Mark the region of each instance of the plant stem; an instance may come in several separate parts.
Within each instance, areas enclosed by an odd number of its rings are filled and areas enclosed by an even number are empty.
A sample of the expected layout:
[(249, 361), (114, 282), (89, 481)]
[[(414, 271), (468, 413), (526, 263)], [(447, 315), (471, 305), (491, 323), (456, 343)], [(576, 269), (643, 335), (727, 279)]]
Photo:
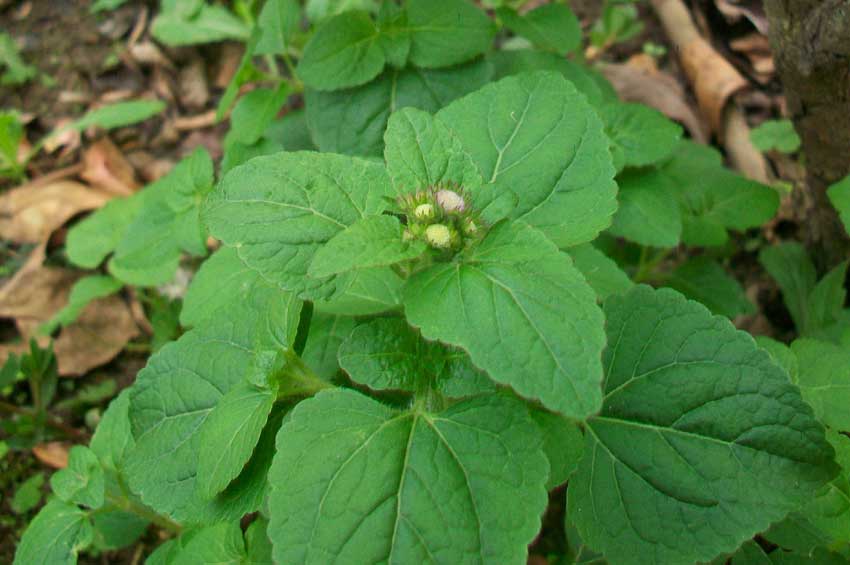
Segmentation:
[(294, 396), (311, 396), (322, 390), (335, 387), (334, 385), (322, 379), (309, 368), (297, 354), (290, 350), (285, 353), (286, 363), (282, 370), (273, 378), (279, 384), (278, 395), (278, 401)]

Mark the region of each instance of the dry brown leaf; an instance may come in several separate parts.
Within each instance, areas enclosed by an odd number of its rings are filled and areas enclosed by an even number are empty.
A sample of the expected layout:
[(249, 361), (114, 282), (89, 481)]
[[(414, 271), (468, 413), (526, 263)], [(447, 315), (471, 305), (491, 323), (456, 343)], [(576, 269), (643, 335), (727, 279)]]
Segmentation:
[(139, 184), (135, 177), (133, 168), (118, 148), (105, 136), (97, 141), (84, 152), (83, 157), (84, 168), (80, 176), (92, 185), (114, 195), (127, 196), (139, 189)]
[(768, 38), (759, 33), (752, 33), (745, 36), (735, 39), (730, 42), (730, 47), (735, 51), (743, 54), (749, 61), (753, 69), (756, 79), (761, 83), (765, 84), (771, 80), (775, 73), (775, 65), (769, 43)]
[(742, 18), (748, 19), (761, 34), (767, 35), (769, 26), (767, 18), (763, 8), (761, 0), (714, 0), (715, 6), (729, 21), (734, 22), (738, 21)]
[(46, 185), (24, 185), (0, 195), (0, 238), (21, 243), (39, 243), (45, 240), (57, 229), (75, 215), (81, 212), (98, 208), (110, 200), (110, 195), (103, 192), (72, 181), (63, 180)]
[(63, 154), (66, 154), (79, 148), (81, 141), (81, 135), (79, 131), (75, 129), (62, 129), (65, 125), (71, 124), (73, 120), (69, 118), (63, 118), (56, 122), (54, 129), (58, 133), (48, 136), (45, 140), (43, 146), (46, 153), (53, 153), (58, 149), (63, 147)]
[(219, 89), (223, 89), (228, 86), (239, 67), (244, 51), (244, 46), (234, 42), (229, 42), (222, 45), (220, 55), (216, 60), (217, 65), (214, 74), (213, 85)]
[(169, 69), (175, 68), (173, 64), (156, 44), (150, 41), (143, 41), (143, 42), (132, 44), (128, 49), (131, 58), (141, 66), (162, 66)]
[(176, 129), (180, 131), (194, 130), (209, 127), (214, 125), (217, 123), (216, 116), (216, 111), (215, 109), (196, 115), (176, 118), (173, 123)]
[(63, 442), (53, 441), (35, 445), (32, 449), (34, 455), (40, 462), (55, 469), (64, 469), (68, 464), (70, 445)]
[[(10, 353), (19, 353), (33, 336), (43, 346), (49, 342), (49, 337), (38, 334), (38, 328), (67, 304), (70, 288), (84, 273), (65, 269), (41, 266), (44, 256), (43, 246), (39, 246), (19, 272), (0, 289), (0, 317), (13, 319), (21, 337), (18, 343), (0, 345), (0, 364), (4, 363)], [(130, 306), (118, 294), (96, 300), (88, 304), (76, 321), (62, 330), (53, 344), (60, 376), (80, 376), (94, 368), (110, 361), (122, 350), (125, 344), (139, 334)]]
[(88, 304), (75, 322), (62, 330), (54, 344), (54, 351), (56, 355), (59, 376), (83, 376), (92, 369), (107, 363), (120, 353), (128, 342), (139, 335), (139, 331), (130, 308), (122, 297), (117, 294), (95, 300)]
[(615, 88), (622, 99), (631, 102), (638, 102), (654, 107), (670, 118), (682, 123), (686, 127), (692, 138), (702, 143), (707, 141), (705, 126), (697, 114), (686, 101), (684, 90), (677, 80), (670, 74), (656, 70), (652, 71), (641, 63), (633, 64), (631, 60), (626, 64), (608, 64), (601, 68), (602, 72)]
[(707, 41), (700, 36), (687, 9), (680, 0), (652, 0), (653, 6), (665, 30), (678, 52), (682, 65), (695, 93), (700, 110), (714, 133), (722, 131), (722, 122), (724, 109), (730, 96), (747, 85), (746, 81), (731, 64), (715, 51)]
[(195, 58), (187, 65), (180, 69), (178, 81), (179, 98), (184, 107), (197, 111), (205, 107), (210, 98), (210, 94), (207, 82), (205, 65), (202, 58)]

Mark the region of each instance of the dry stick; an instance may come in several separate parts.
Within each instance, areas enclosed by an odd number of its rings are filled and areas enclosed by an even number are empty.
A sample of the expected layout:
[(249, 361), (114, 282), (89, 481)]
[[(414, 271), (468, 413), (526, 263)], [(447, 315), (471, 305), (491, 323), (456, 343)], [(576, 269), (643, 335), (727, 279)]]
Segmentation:
[(696, 95), (698, 103), (712, 130), (718, 133), (729, 155), (732, 165), (749, 178), (766, 183), (771, 180), (765, 157), (752, 145), (749, 135), (749, 128), (743, 115), (734, 103), (729, 103), (732, 94), (746, 86), (747, 82), (698, 32), (687, 9), (680, 0), (651, 0), (652, 5), (674, 47), (681, 55), (682, 65)]

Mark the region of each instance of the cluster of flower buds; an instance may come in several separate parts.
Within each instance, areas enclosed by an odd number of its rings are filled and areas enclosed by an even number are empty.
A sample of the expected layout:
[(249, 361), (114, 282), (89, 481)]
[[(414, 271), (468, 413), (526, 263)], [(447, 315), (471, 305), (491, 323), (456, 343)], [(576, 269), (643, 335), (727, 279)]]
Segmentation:
[(425, 190), (399, 197), (398, 204), (407, 217), (407, 227), (403, 236), (405, 240), (421, 239), (434, 249), (452, 251), (458, 251), (471, 239), (478, 237), (480, 223), (476, 218), (461, 189), (455, 185), (451, 187), (431, 187)]

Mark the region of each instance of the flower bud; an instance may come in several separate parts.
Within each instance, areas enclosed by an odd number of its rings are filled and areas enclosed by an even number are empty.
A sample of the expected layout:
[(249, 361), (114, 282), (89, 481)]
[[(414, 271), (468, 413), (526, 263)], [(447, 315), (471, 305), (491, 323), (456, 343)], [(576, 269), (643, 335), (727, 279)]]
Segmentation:
[(472, 218), (467, 218), (463, 225), (463, 232), (467, 235), (471, 235), (475, 234), (478, 230), (478, 226)]
[(426, 203), (417, 206), (414, 211), (414, 215), (417, 220), (428, 220), (434, 218), (434, 210), (433, 205)]
[(448, 248), (451, 244), (452, 237), (449, 229), (446, 225), (440, 224), (434, 224), (427, 227), (425, 234), (426, 241), (433, 247), (443, 249)]
[(465, 201), (458, 193), (451, 190), (443, 189), (436, 192), (436, 199), (439, 205), (447, 212), (463, 212), (465, 208)]

